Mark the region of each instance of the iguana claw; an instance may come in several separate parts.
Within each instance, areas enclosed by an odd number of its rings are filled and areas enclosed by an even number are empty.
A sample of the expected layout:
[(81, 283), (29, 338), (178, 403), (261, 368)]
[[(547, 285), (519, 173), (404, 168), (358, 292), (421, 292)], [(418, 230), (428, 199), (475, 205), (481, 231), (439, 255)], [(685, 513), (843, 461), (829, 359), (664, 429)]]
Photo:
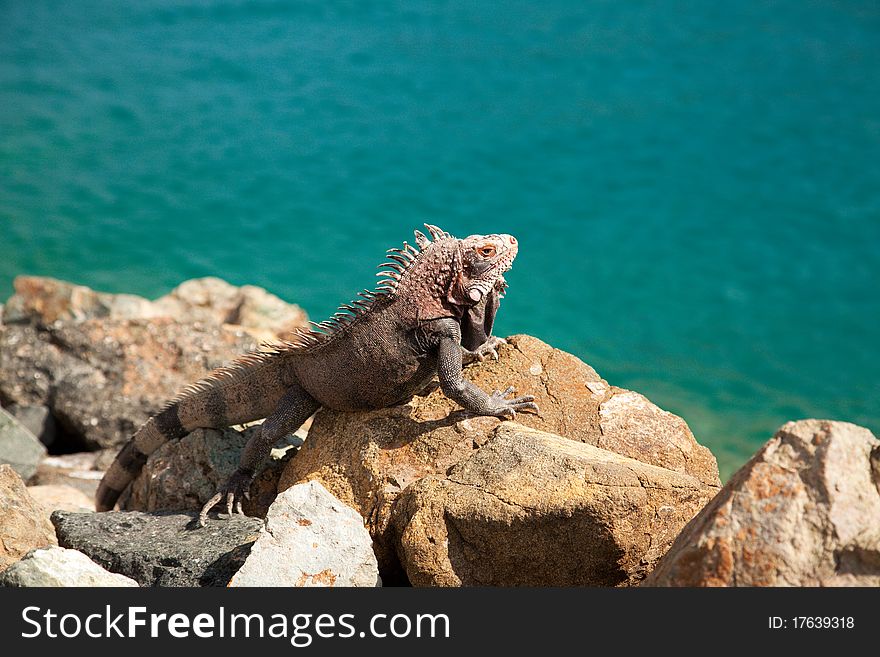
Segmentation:
[(501, 345), (507, 345), (507, 341), (503, 338), (492, 336), (475, 350), (462, 349), (467, 363), (476, 361), (481, 362), (485, 361), (486, 357), (491, 355), (493, 360), (499, 360), (499, 355), (496, 349)]
[(221, 501), (225, 501), (227, 515), (231, 517), (234, 512), (240, 515), (245, 515), (242, 506), (242, 500), (250, 498), (249, 488), (254, 476), (250, 473), (238, 469), (233, 474), (215, 495), (202, 507), (198, 519), (197, 527), (204, 527), (206, 523), (208, 512)]
[(538, 413), (539, 409), (532, 395), (527, 395), (511, 399), (506, 398), (515, 393), (515, 388), (511, 386), (504, 391), (494, 391), (490, 398), (493, 405), (494, 415), (502, 418), (511, 420), (515, 419), (517, 411), (532, 411)]

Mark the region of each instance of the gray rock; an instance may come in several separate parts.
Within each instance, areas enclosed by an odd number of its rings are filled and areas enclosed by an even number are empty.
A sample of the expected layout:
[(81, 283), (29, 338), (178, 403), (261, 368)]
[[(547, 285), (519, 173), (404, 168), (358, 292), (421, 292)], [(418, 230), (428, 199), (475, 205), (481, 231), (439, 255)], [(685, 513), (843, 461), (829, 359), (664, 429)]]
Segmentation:
[[(141, 473), (132, 483), (127, 494), (120, 499), (120, 509), (147, 511), (199, 511), (238, 467), (241, 453), (248, 440), (260, 430), (259, 426), (253, 426), (241, 431), (230, 428), (222, 430), (198, 429), (180, 440), (167, 443), (151, 454)], [(276, 495), (280, 472), (297, 450), (289, 449), (285, 451), (275, 450), (266, 464), (259, 470), (250, 489), (250, 499), (244, 501), (244, 512), (249, 515), (264, 517)], [(286, 441), (287, 447), (292, 447), (291, 441)]]
[(244, 562), (263, 523), (260, 519), (239, 516), (210, 520), (205, 528), (193, 528), (194, 514), (115, 512), (84, 514), (56, 511), (51, 517), (61, 546), (77, 549), (108, 570), (131, 577), (142, 586), (225, 586)]
[(237, 587), (260, 586), (324, 587), (340, 586), (380, 586), (377, 562), (372, 547), (372, 541), (361, 516), (353, 509), (343, 504), (333, 496), (318, 482), (312, 481), (293, 486), (278, 496), (268, 511), (266, 523), (243, 566), (232, 578), (230, 586)]
[(0, 575), (0, 586), (9, 587), (137, 587), (138, 583), (127, 577), (109, 572), (95, 563), (85, 555), (78, 551), (59, 547), (32, 550), (23, 558), (11, 566)]
[(47, 405), (23, 405), (13, 404), (5, 409), (11, 414), (41, 442), (45, 446), (51, 446), (55, 440), (56, 436), (56, 426), (50, 410)]
[(849, 423), (820, 420), (806, 420), (786, 423), (764, 447), (732, 477), (716, 497), (688, 524), (644, 584), (658, 586), (880, 586), (880, 443), (869, 430)]
[(35, 436), (12, 415), (0, 407), (0, 463), (8, 463), (25, 480), (29, 479), (37, 471), (37, 466), (46, 453), (46, 449)]

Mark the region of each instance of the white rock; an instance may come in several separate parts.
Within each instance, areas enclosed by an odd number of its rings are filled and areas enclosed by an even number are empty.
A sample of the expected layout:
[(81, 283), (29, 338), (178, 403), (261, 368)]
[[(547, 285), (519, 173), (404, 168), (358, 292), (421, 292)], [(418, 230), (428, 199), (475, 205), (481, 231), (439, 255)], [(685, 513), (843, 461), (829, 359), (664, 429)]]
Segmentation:
[(50, 547), (33, 550), (20, 560), (12, 565), (0, 575), (0, 586), (11, 587), (138, 587), (137, 582), (122, 575), (111, 573), (100, 566), (79, 551), (60, 547)]
[(380, 586), (377, 563), (372, 547), (372, 541), (361, 516), (353, 509), (340, 502), (318, 482), (311, 481), (293, 486), (279, 495), (269, 509), (265, 525), (242, 568), (235, 574), (229, 583), (230, 587), (281, 586), (303, 587), (340, 586)]

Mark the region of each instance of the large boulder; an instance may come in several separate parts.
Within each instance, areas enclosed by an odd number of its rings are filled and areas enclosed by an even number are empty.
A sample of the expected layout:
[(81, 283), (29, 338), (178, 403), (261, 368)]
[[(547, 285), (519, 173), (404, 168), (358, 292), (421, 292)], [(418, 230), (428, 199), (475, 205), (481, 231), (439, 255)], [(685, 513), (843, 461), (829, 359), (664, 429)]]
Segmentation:
[(166, 318), (129, 320), (94, 319), (77, 322), (62, 322), (43, 329), (28, 325), (5, 325), (0, 333), (0, 399), (24, 405), (46, 405), (68, 436), (80, 443), (77, 447), (93, 449), (119, 446), (127, 441), (138, 427), (184, 387), (240, 354), (258, 347), (258, 340), (241, 328), (204, 324), (182, 324)]
[[(316, 415), (305, 445), (286, 467), (279, 482), (279, 491), (307, 480), (319, 480), (334, 496), (361, 512), (374, 539), (383, 578), (396, 568), (397, 558), (389, 527), (392, 506), (403, 489), (429, 474), (443, 476), (450, 467), (468, 457), (491, 437), (502, 421), (498, 418), (470, 416), (435, 388), (405, 405), (366, 413), (344, 413), (322, 410)], [(710, 452), (696, 442), (683, 419), (660, 409), (639, 394), (611, 386), (588, 365), (575, 357), (527, 335), (509, 337), (509, 344), (500, 348), (500, 360), (472, 364), (465, 369), (465, 377), (488, 392), (514, 385), (518, 394), (534, 394), (541, 414), (518, 413), (516, 420), (521, 424), (691, 476), (713, 492), (720, 487), (717, 464)]]
[(867, 429), (843, 422), (805, 420), (786, 423), (764, 447), (732, 477), (719, 494), (689, 523), (646, 582), (649, 586), (880, 586), (880, 442)]
[(46, 455), (46, 449), (38, 439), (12, 415), (0, 407), (0, 463), (9, 464), (25, 481), (33, 476), (41, 459)]
[(376, 559), (372, 549), (372, 541), (361, 516), (353, 509), (341, 503), (316, 481), (295, 486), (280, 494), (270, 508), (263, 528), (243, 566), (231, 579), (230, 587), (280, 586), (301, 587), (335, 587), (375, 586), (380, 583)]
[(410, 582), (420, 586), (618, 586), (638, 583), (662, 556), (686, 522), (706, 503), (715, 491), (688, 475), (644, 463), (593, 446), (507, 422), (496, 429), (492, 437), (474, 453), (454, 466), (445, 477), (427, 476), (406, 489), (396, 503), (392, 517), (400, 558)]
[[(220, 488), (238, 467), (242, 450), (249, 439), (260, 430), (259, 426), (252, 426), (241, 431), (230, 428), (222, 430), (198, 429), (178, 441), (168, 442), (150, 455), (143, 469), (120, 500), (120, 508), (141, 511), (198, 511)], [(303, 434), (286, 438), (282, 445), (273, 449), (268, 462), (262, 466), (250, 488), (250, 496), (243, 503), (245, 514), (264, 517), (276, 496), (278, 480), (284, 467), (302, 443)]]
[(187, 385), (243, 353), (257, 349), (260, 344), (308, 323), (302, 310), (254, 286), (236, 287), (216, 278), (190, 280), (155, 302), (130, 295), (108, 294), (53, 279), (38, 277), (18, 277), (15, 282), (16, 294), (7, 302), (0, 331), (0, 403), (24, 408), (45, 406), (57, 424), (65, 450), (118, 447), (151, 415)]
[(59, 547), (52, 547), (30, 551), (24, 558), (11, 566), (0, 575), (0, 586), (9, 587), (137, 587), (138, 583), (127, 577), (109, 572), (78, 551)]
[(193, 525), (196, 514), (121, 512), (91, 513), (73, 513), (58, 511), (51, 516), (61, 546), (78, 550), (109, 571), (130, 577), (143, 586), (226, 586), (232, 576), (243, 564), (263, 524), (262, 520), (236, 515), (221, 520), (209, 519), (206, 527), (197, 528)]
[(22, 480), (12, 467), (4, 463), (0, 467), (0, 573), (31, 550), (57, 544), (53, 527), (44, 513), (42, 508), (28, 493)]

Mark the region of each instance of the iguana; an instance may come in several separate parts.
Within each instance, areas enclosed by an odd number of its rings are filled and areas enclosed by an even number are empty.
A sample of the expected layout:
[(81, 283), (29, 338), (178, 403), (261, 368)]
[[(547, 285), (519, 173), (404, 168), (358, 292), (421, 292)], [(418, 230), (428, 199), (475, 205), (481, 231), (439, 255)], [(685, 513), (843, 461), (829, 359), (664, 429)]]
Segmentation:
[(209, 510), (225, 499), (227, 513), (242, 513), (241, 504), (258, 469), (277, 440), (294, 431), (321, 407), (344, 411), (385, 408), (406, 402), (438, 376), (442, 392), (472, 414), (514, 418), (517, 411), (539, 411), (532, 395), (512, 398), (514, 387), (488, 394), (462, 377), (463, 359), (498, 358), (497, 347), (505, 341), (492, 335), (493, 321), (507, 286), (503, 276), (518, 253), (517, 239), (507, 234), (473, 235), (461, 240), (434, 226), (425, 225), (432, 239), (416, 229), (416, 247), (403, 242), (403, 249), (389, 249), (377, 290), (360, 292), (358, 300), (344, 306), (329, 320), (298, 331), (291, 339), (243, 356), (187, 388), (156, 415), (147, 421), (122, 449), (103, 478), (95, 496), (98, 511), (112, 510), (120, 494), (142, 469), (149, 454), (168, 441), (179, 439), (197, 428), (221, 428), (266, 418), (259, 433), (245, 445), (238, 469), (201, 510), (198, 523), (203, 526)]

